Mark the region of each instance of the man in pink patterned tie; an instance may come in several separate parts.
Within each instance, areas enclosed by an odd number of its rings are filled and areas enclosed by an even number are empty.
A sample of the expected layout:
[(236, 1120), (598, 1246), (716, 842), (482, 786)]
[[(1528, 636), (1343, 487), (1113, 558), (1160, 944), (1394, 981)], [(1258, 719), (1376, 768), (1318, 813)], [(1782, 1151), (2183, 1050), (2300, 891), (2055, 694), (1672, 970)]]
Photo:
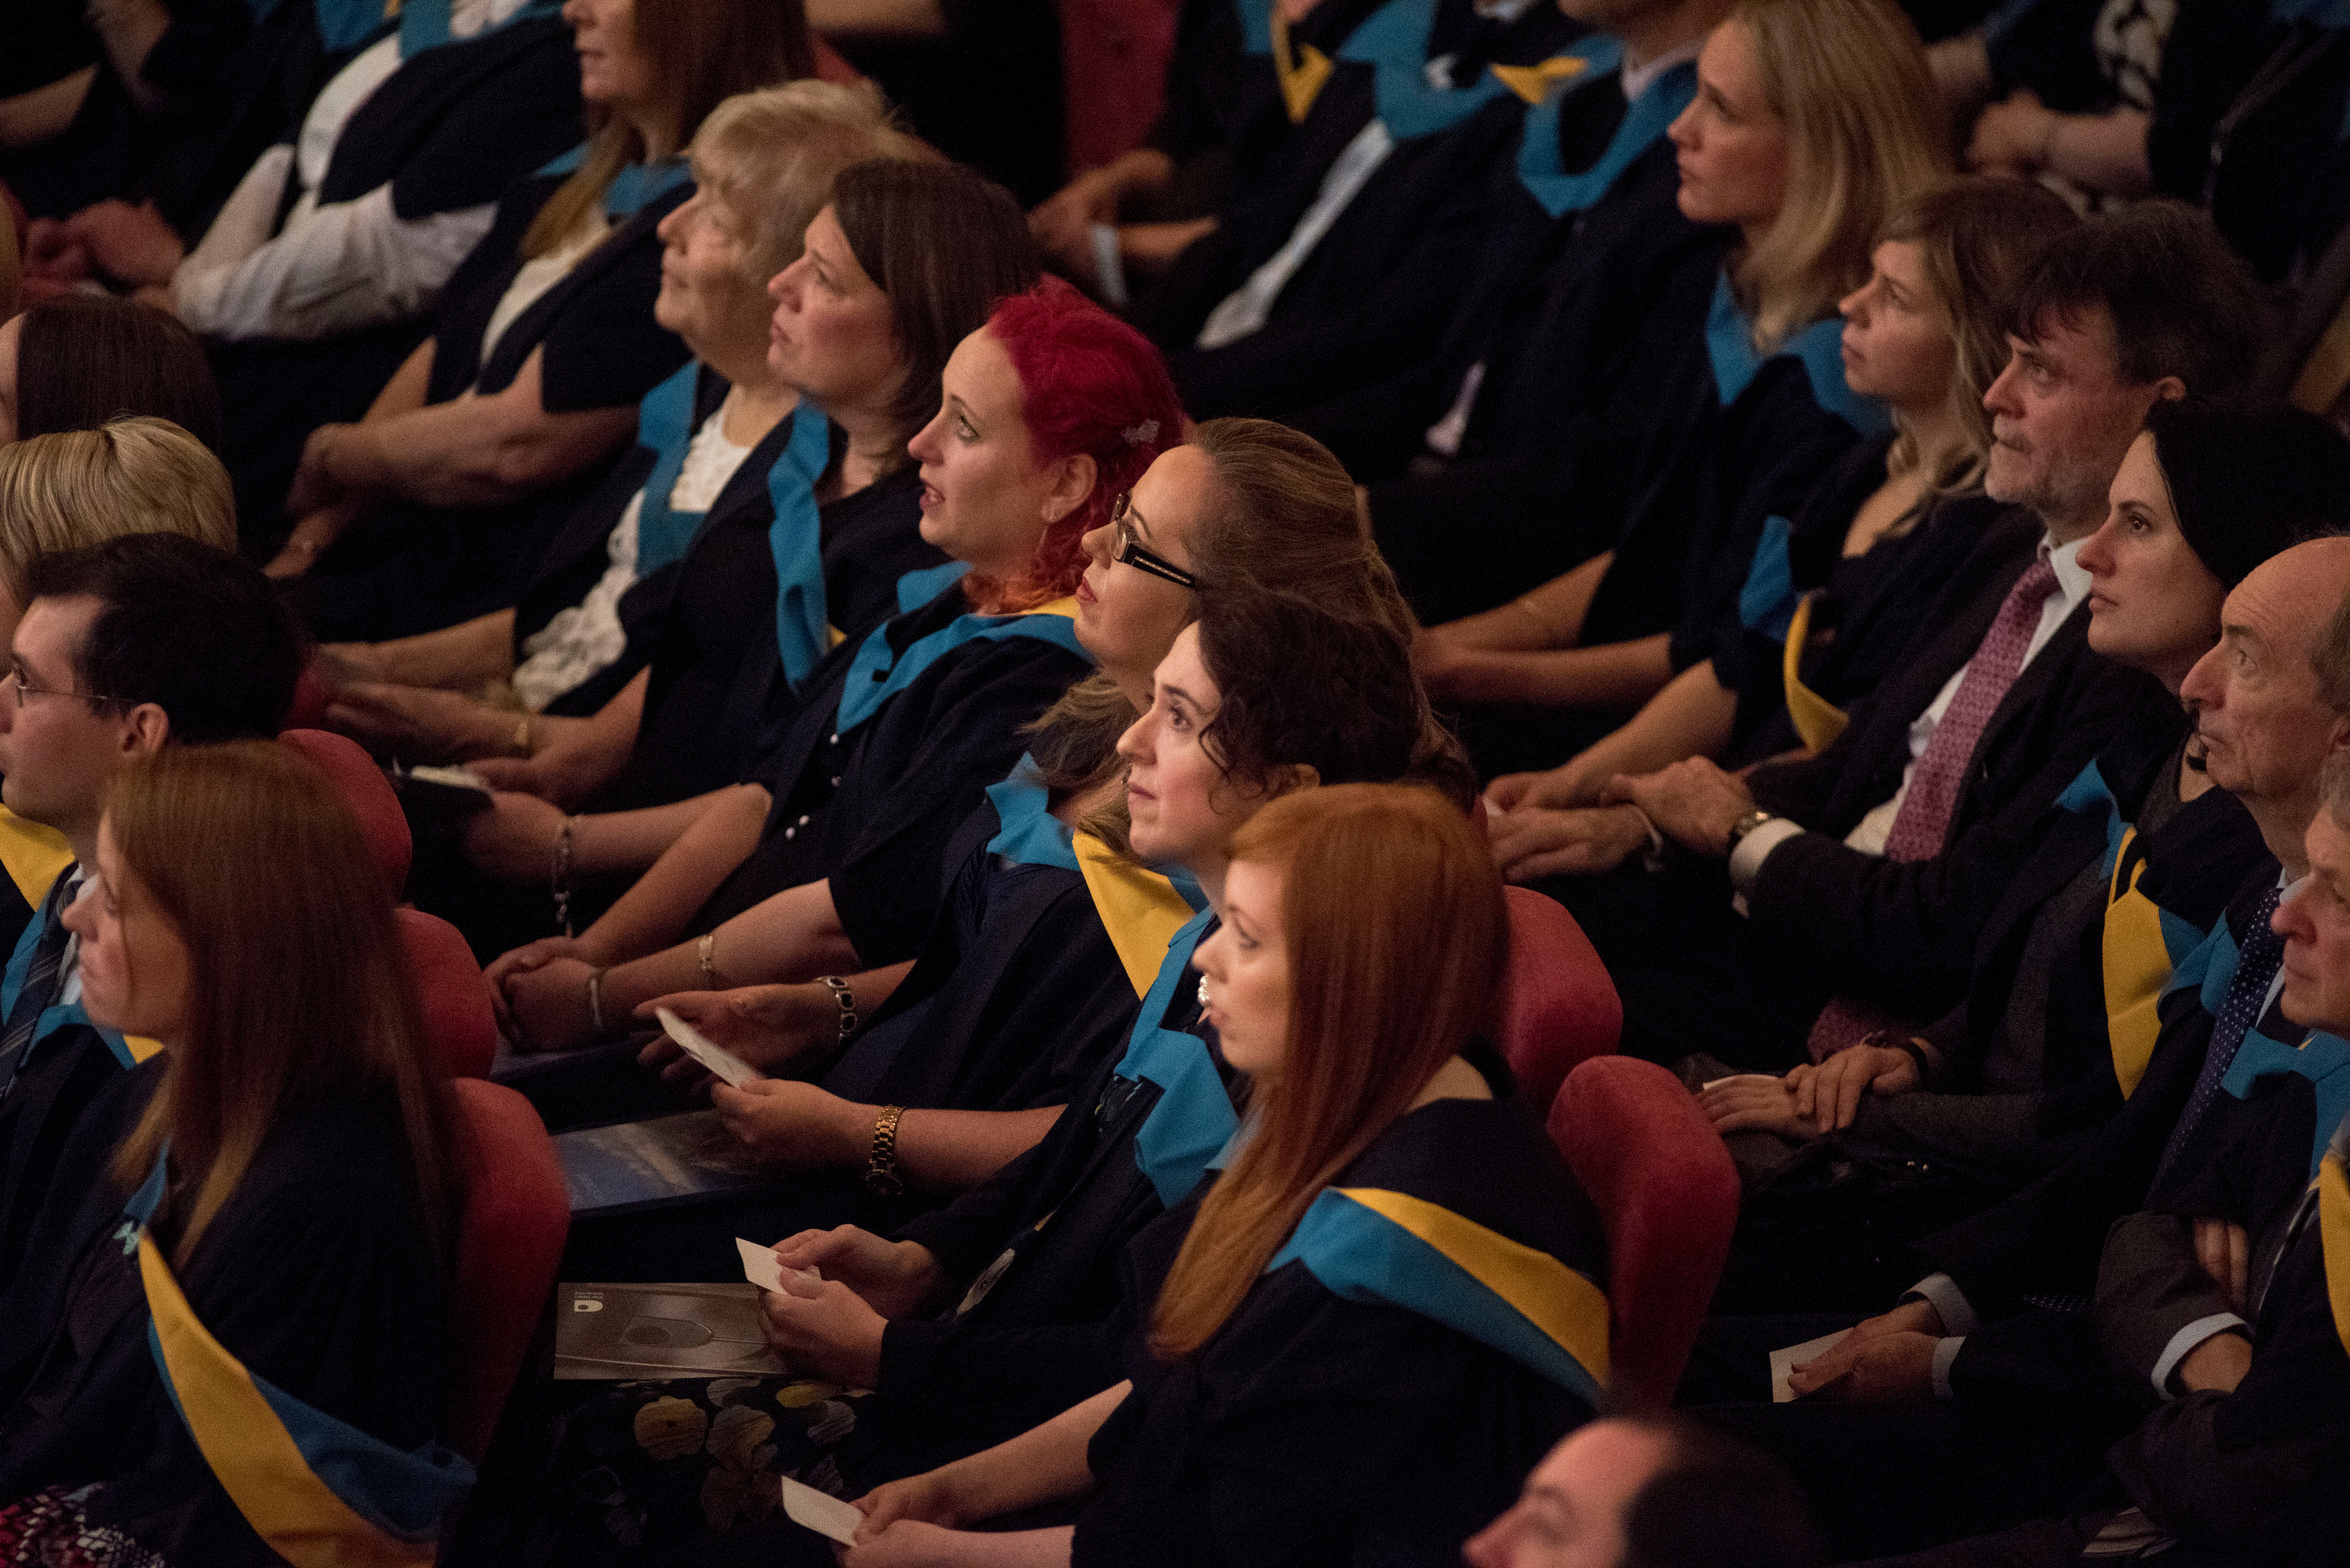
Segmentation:
[(1919, 627), (1904, 660), (1825, 753), (1732, 775), (1701, 759), (1611, 784), (1612, 797), (1636, 805), (1683, 851), (1725, 863), (1730, 888), (1688, 898), (1671, 951), (1616, 976), (1626, 1006), (1625, 1051), (1668, 1062), (1699, 1050), (1742, 1067), (1773, 1069), (1859, 1040), (1877, 1015), (1932, 1019), (1963, 994), (1976, 938), (2030, 842), (2030, 826), (2116, 732), (2176, 708), (2157, 681), (2104, 660), (2086, 646), (2088, 577), (2074, 556), (2104, 519), (2107, 487), (2154, 402), (2187, 392), (2231, 392), (2249, 377), (2259, 316), (2248, 275), (2203, 218), (2177, 203), (2155, 202), (2090, 220), (2050, 247), (2012, 306), (2011, 363), (1986, 397), (1995, 436), (1985, 488), (2014, 509), (1992, 526), (1978, 554), (2005, 550), (1993, 566), (1952, 583), (1935, 618)]

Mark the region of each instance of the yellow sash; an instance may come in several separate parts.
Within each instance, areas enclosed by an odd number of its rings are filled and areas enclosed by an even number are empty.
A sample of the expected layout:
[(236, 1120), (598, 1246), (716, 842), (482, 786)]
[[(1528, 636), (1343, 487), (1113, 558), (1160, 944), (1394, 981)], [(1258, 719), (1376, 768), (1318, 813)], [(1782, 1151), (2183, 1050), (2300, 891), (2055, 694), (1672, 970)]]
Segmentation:
[(0, 805), (0, 862), (28, 905), (37, 910), (58, 874), (74, 862), (75, 856), (64, 834), (20, 816)]
[(1801, 659), (1806, 644), (1814, 595), (1806, 594), (1798, 600), (1787, 628), (1783, 655), (1783, 681), (1788, 711), (1801, 739), (1813, 753), (1823, 752), (1841, 735), (1848, 722), (1848, 716), (1808, 688), (1800, 678)]
[(1096, 909), (1139, 997), (1149, 993), (1177, 931), (1197, 913), (1168, 877), (1121, 857), (1096, 836), (1080, 831), (1072, 836), (1072, 848)]
[(2142, 857), (2133, 861), (2128, 854), (2137, 831), (2126, 827), (2117, 849), (2102, 932), (2102, 973), (2110, 1045), (2117, 1082), (2126, 1098), (2134, 1093), (2148, 1064), (2159, 1031), (2158, 1003), (2175, 967), (2162, 931), (2160, 909), (2137, 889), (2147, 864)]
[(1489, 67), (1495, 78), (1529, 105), (1539, 105), (1555, 83), (1581, 75), (1588, 67), (1588, 61), (1575, 56), (1556, 56), (1526, 67), (1492, 64)]
[(1334, 69), (1332, 59), (1309, 44), (1292, 48), (1289, 23), (1276, 0), (1269, 18), (1272, 55), (1287, 114), (1293, 124), (1302, 123)]

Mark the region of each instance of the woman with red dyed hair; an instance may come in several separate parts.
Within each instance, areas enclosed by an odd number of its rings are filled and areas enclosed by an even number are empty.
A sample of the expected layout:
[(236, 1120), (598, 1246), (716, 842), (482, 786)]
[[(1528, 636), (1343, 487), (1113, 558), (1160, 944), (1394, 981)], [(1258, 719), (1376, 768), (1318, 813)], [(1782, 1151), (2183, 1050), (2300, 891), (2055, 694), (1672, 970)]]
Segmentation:
[[(578, 937), (532, 943), (491, 966), (513, 1035), (538, 1050), (575, 1047), (627, 1028), (633, 1009), (668, 992), (875, 968), (910, 959), (941, 905), (940, 866), (956, 828), (1021, 756), (1024, 727), (1086, 673), (1091, 659), (1079, 630), (1080, 540), (1107, 524), (1113, 504), (1180, 435), (1182, 414), (1161, 361), (1146, 339), (1062, 284), (1049, 284), (1003, 301), (948, 359), (937, 413), (908, 443), (920, 464), (921, 534), (957, 563), (900, 582), (901, 614), (857, 644), (843, 643), (810, 675), (795, 714), (767, 748), (764, 785), (712, 805), (607, 914)], [(889, 977), (859, 974), (824, 1000), (836, 1038), (859, 1008), (868, 1017)]]

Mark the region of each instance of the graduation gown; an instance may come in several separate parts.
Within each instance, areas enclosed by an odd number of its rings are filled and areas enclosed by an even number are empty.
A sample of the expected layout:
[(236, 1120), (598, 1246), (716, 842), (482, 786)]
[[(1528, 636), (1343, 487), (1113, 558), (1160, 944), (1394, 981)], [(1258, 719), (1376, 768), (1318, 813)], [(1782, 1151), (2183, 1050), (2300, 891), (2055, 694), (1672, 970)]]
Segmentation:
[(947, 844), (988, 786), (1006, 776), (1024, 750), (1019, 732), (1086, 673), (1091, 661), (1076, 647), (1071, 618), (1045, 609), (1016, 617), (972, 617), (958, 582), (932, 591), (943, 570), (908, 576), (900, 586), (901, 613), (858, 643), (842, 642), (818, 665), (758, 767), (774, 801), (759, 843), (691, 920), (688, 934), (703, 932), (783, 889), (830, 877), (868, 858), (884, 861), (899, 874), (845, 879), (834, 898), (845, 931), (860, 954), (902, 950), (938, 917)]
[[(1404, 1116), (1314, 1201), (1300, 1227), (1215, 1336), (1192, 1355), (1169, 1365), (1150, 1352), (1146, 1336), (1159, 1290), (1197, 1210), (1194, 1198), (1148, 1227), (1129, 1247), (1120, 1314), (1121, 1366), (1134, 1389), (1093, 1438), (1087, 1459), (1097, 1487), (1076, 1522), (1072, 1563), (1417, 1563), (1451, 1561), (1461, 1541), (1508, 1506), (1525, 1473), (1562, 1434), (1596, 1412), (1605, 1372), (1604, 1245), (1596, 1217), (1523, 1102), (1441, 1100)], [(1579, 1355), (1479, 1284), (1488, 1246), (1526, 1260), (1546, 1277), (1541, 1295)], [(1448, 1234), (1473, 1243), (1460, 1251), (1432, 1244), (1447, 1212), (1473, 1229)], [(1409, 1231), (1391, 1214), (1440, 1228)]]
[[(267, 1136), (233, 1199), (218, 1214), (177, 1280), (198, 1322), (253, 1375), (321, 1413), (403, 1450), (427, 1449), (442, 1410), (450, 1357), (446, 1272), (429, 1243), (396, 1108), (366, 1098), (291, 1113)], [(102, 1168), (161, 1077), (160, 1059), (126, 1080), (109, 1114), (77, 1137), (76, 1164), (93, 1178), (78, 1201), (45, 1217), (42, 1248), (59, 1261), (53, 1277), (27, 1282), (6, 1297), (0, 1322), (0, 1497), (16, 1500), (47, 1488), (104, 1483), (88, 1508), (94, 1522), (117, 1527), (176, 1563), (276, 1563), (214, 1475), (159, 1373), (138, 1257), (123, 1246), (124, 1196)]]
[[(541, 352), (541, 403), (550, 414), (632, 405), (687, 361), (686, 346), (652, 317), (662, 247), (655, 231), (660, 220), (692, 193), (691, 184), (662, 171), (645, 182), (657, 191), (632, 213), (617, 217), (607, 237), (514, 321), (484, 356), (483, 338), (495, 307), (524, 265), (521, 244), (530, 224), (567, 176), (545, 171), (516, 183), (501, 202), (493, 227), (452, 275), (433, 318), (434, 354), (424, 402), (436, 406), (472, 389), (486, 397), (509, 388), (533, 352)], [(445, 626), (514, 602), (523, 576), (557, 528), (608, 475), (617, 455), (514, 503), (479, 507), (438, 507), (401, 501), (383, 502), (340, 537), (291, 593), (321, 640), (379, 640)]]
[[(549, 16), (523, 16), (485, 34), (415, 52), (357, 108), (338, 137), (317, 195), (321, 205), (353, 201), (389, 182), (395, 215), (409, 221), (495, 202), (509, 186), (577, 142), (579, 113), (577, 61), (567, 26)], [(205, 347), (222, 392), (224, 462), (235, 480), (240, 531), (256, 555), (271, 554), (292, 522), (283, 516), (284, 501), (307, 435), (321, 424), (360, 420), (375, 395), (432, 328), (429, 314), (307, 339), (213, 340)]]

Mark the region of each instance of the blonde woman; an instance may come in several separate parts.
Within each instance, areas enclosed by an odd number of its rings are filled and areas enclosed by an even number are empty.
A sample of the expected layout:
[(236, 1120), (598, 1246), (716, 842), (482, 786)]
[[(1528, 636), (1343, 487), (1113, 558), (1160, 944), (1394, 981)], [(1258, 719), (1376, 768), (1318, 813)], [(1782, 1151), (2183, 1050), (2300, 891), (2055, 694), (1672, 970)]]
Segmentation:
[(1471, 711), (1467, 737), (1483, 772), (1557, 762), (1607, 732), (1691, 661), (1676, 628), (1703, 624), (1738, 589), (1763, 518), (1792, 515), (1814, 483), (1856, 441), (1887, 427), (1885, 409), (1846, 384), (1835, 303), (1869, 281), (1871, 245), (1895, 203), (1948, 171), (1949, 153), (1916, 31), (1888, 0), (1742, 0), (1699, 53), (1696, 96), (1669, 130), (1677, 151), (1681, 215), (1728, 230), (1725, 259), (1705, 317), (1638, 373), (1664, 378), (1672, 389), (1650, 429), (1568, 438), (1557, 457), (1587, 503), (1567, 518), (1514, 521), (1549, 533), (1548, 559), (1580, 558), (1580, 566), (1510, 598), (1523, 569), (1500, 555), (1451, 564), (1451, 602), (1463, 603), (1462, 574), (1485, 583), (1498, 607), (1434, 628), (1418, 650), (1431, 693)]
[(12, 634), (24, 601), (22, 584), (26, 567), (35, 556), (132, 533), (177, 533), (232, 553), (236, 547), (235, 516), (229, 477), (217, 458), (184, 429), (164, 419), (140, 416), (112, 421), (95, 430), (52, 432), (0, 447), (0, 645)]

